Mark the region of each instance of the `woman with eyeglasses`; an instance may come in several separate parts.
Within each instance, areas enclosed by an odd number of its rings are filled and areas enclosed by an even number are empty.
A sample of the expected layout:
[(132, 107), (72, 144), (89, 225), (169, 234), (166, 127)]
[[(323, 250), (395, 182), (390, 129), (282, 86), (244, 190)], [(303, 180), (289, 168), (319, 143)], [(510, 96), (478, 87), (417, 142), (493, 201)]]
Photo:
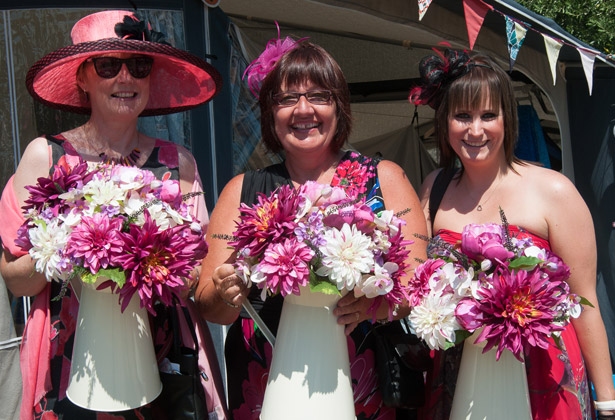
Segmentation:
[[(35, 99), (50, 107), (90, 116), (85, 124), (62, 133), (38, 137), (27, 145), (15, 174), (4, 189), (0, 209), (3, 220), (0, 229), (4, 250), (1, 263), (2, 276), (11, 292), (17, 296), (36, 296), (27, 324), (21, 354), (24, 390), (20, 419), (46, 418), (97, 419), (102, 413), (78, 407), (66, 396), (79, 302), (79, 287), (70, 285), (62, 297), (59, 282), (47, 282), (43, 274), (36, 272), (31, 256), (15, 244), (18, 229), (25, 220), (21, 209), (30, 195), (25, 186), (36, 185), (38, 177), (48, 177), (56, 164), (73, 167), (81, 160), (149, 169), (159, 180), (172, 181), (184, 194), (203, 192), (194, 157), (187, 149), (164, 140), (153, 138), (138, 131), (137, 122), (140, 116), (162, 115), (191, 109), (212, 99), (221, 87), (221, 77), (213, 67), (198, 57), (173, 47), (164, 41), (164, 34), (151, 30), (147, 22), (127, 11), (105, 11), (86, 16), (75, 24), (71, 33), (73, 44), (50, 53), (33, 65), (26, 77), (27, 88)], [(188, 299), (188, 307), (193, 319), (199, 343), (200, 363), (210, 375), (200, 384), (207, 395), (207, 411), (225, 417), (215, 352), (203, 347), (203, 341), (211, 340), (206, 326)], [(113, 418), (140, 419), (154, 417), (156, 410), (151, 403), (133, 410), (112, 413)], [(196, 194), (188, 203), (204, 229), (208, 227), (208, 215), (202, 194)], [(170, 339), (169, 326), (152, 332), (155, 341)], [(194, 283), (198, 273), (185, 281)], [(158, 353), (159, 362), (166, 356)]]
[[(232, 235), (238, 221), (240, 202), (250, 205), (256, 202), (258, 193), (268, 194), (283, 184), (298, 187), (308, 181), (345, 188), (347, 193), (356, 198), (366, 197), (372, 208), (400, 211), (410, 209), (403, 217), (407, 224), (402, 229), (405, 237), (411, 238), (414, 233), (426, 234), (426, 227), (417, 196), (402, 169), (391, 161), (379, 161), (342, 148), (349, 136), (352, 126), (349, 89), (340, 67), (324, 49), (307, 41), (273, 40), (257, 61), (251, 65), (250, 88), (257, 94), (260, 106), (262, 140), (269, 151), (282, 153), (285, 159), (282, 163), (235, 176), (225, 187), (212, 214), (210, 232)], [(231, 325), (225, 345), (229, 407), (234, 420), (255, 419), (262, 403), (272, 354), (271, 346), (242, 306), (248, 300), (272, 332), (277, 333), (283, 300), (279, 295), (260, 300), (260, 290), (254, 286), (250, 290), (235, 273), (233, 264), (235, 256), (224, 239), (209, 238), (210, 251), (204, 262), (195, 298), (205, 318), (213, 322)], [(362, 419), (395, 419), (395, 410), (384, 406), (374, 370), (373, 336), (369, 335), (371, 316), (367, 314), (372, 299), (354, 297), (351, 292), (340, 300), (334, 314), (345, 327), (348, 343), (356, 416)], [(414, 258), (425, 258), (425, 241), (414, 241), (408, 263), (412, 269), (417, 264)], [(376, 313), (377, 319), (387, 319), (388, 308), (381, 304)], [(398, 308), (396, 318), (409, 314), (407, 307)], [(254, 74), (259, 74), (265, 79), (251, 78)], [(323, 357), (327, 357), (327, 349), (323, 347)]]

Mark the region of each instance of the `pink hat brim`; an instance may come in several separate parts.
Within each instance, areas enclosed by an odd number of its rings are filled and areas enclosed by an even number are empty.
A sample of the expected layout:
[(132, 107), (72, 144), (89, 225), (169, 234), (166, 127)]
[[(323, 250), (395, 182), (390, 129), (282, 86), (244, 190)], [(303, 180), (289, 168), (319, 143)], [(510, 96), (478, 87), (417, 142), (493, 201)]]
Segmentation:
[(141, 116), (161, 115), (189, 110), (210, 100), (218, 93), (222, 86), (222, 80), (218, 71), (208, 63), (192, 54), (165, 44), (130, 39), (110, 38), (95, 41), (85, 42), (65, 47), (48, 54), (32, 66), (26, 76), (26, 87), (34, 98), (50, 107), (81, 114), (89, 114), (91, 109), (83, 94), (79, 90), (76, 78), (78, 68), (89, 57), (111, 53), (124, 53), (129, 52), (153, 57), (154, 62), (150, 76), (150, 97), (147, 105)]

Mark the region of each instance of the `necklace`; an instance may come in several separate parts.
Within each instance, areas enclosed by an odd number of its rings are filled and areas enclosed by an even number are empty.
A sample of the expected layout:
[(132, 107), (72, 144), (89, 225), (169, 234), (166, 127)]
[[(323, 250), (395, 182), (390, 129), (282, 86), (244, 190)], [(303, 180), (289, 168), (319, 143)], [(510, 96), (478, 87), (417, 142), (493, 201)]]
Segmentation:
[(137, 132), (137, 138), (136, 147), (126, 156), (112, 157), (108, 156), (106, 152), (102, 152), (98, 155), (101, 159), (102, 163), (110, 165), (135, 166), (137, 166), (137, 163), (141, 155), (141, 151), (138, 148), (140, 141), (140, 134), (141, 133)]
[(495, 193), (499, 187), (502, 182), (504, 178), (504, 176), (502, 176), (498, 182), (495, 187), (491, 192), (485, 201), (483, 201), (481, 205), (480, 201), (478, 205), (476, 208), (477, 211), (481, 212), (483, 209), (482, 205), (485, 205)]
[(114, 157), (110, 157), (104, 152), (100, 152), (99, 156), (104, 164), (116, 165), (115, 164), (126, 166), (136, 166), (136, 163), (140, 157), (141, 152), (138, 148), (134, 148), (127, 156)]

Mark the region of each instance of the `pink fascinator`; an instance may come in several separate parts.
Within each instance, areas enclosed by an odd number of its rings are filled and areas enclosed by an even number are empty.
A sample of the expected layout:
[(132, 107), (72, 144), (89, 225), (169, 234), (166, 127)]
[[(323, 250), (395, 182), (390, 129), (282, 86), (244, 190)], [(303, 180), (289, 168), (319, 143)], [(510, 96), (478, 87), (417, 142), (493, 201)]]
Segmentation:
[(271, 39), (267, 44), (264, 50), (257, 59), (252, 62), (246, 69), (243, 75), (242, 80), (247, 76), (249, 88), (258, 99), (260, 89), (263, 81), (267, 75), (275, 66), (281, 57), (287, 52), (294, 49), (298, 43), (308, 38), (302, 38), (298, 40), (293, 40), (290, 36), (280, 40), (280, 29), (278, 23), (275, 22), (278, 34), (277, 39)]

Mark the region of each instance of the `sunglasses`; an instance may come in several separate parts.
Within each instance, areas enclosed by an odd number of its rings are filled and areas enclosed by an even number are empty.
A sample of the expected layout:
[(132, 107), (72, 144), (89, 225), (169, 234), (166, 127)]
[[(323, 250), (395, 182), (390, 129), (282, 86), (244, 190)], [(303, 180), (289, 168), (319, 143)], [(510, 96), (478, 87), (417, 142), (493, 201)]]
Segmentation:
[(296, 105), (303, 95), (309, 103), (316, 105), (321, 105), (328, 104), (332, 95), (331, 91), (327, 90), (313, 90), (302, 93), (296, 92), (283, 92), (272, 95), (274, 101), (280, 106), (287, 107)]
[(94, 63), (94, 67), (96, 72), (99, 77), (107, 79), (114, 78), (120, 71), (123, 63), (125, 64), (129, 72), (134, 78), (141, 79), (147, 77), (151, 71), (153, 63), (153, 58), (144, 56), (137, 56), (124, 59), (115, 57), (96, 57), (86, 60)]

